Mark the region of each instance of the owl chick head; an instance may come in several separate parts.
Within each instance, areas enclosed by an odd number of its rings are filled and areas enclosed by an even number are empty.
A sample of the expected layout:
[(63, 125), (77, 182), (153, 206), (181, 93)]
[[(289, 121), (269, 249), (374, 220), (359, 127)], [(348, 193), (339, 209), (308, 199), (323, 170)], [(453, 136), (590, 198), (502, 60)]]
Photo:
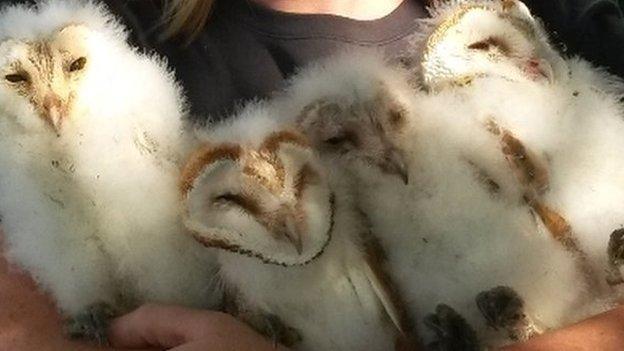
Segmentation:
[(395, 177), (405, 183), (409, 182), (405, 156), (397, 146), (397, 141), (401, 139), (408, 120), (407, 112), (398, 101), (391, 97), (386, 87), (379, 83), (379, 92), (370, 99), (365, 98), (355, 101), (338, 97), (329, 97), (316, 101), (304, 108), (298, 119), (298, 125), (310, 139), (315, 148), (322, 154), (329, 155), (377, 170), (383, 174)]
[(304, 136), (292, 131), (275, 131), (256, 146), (225, 143), (204, 146), (193, 155), (183, 171), (182, 192), (184, 197), (186, 224), (202, 244), (258, 258), (266, 263), (289, 266), (306, 264), (320, 255), (330, 239), (334, 212), (333, 196), (325, 179), (321, 164)]
[(514, 80), (528, 80), (550, 82), (554, 80), (562, 60), (549, 43), (542, 25), (533, 17), (528, 9), (522, 2), (515, 0), (479, 0), (438, 2), (431, 10), (432, 18), (424, 21), (425, 26), (430, 28), (422, 43), (422, 78), (426, 86), (434, 89), (449, 84), (462, 84), (481, 76), (496, 76)]
[(97, 71), (97, 61), (102, 62), (102, 52), (110, 48), (112, 42), (125, 43), (126, 36), (115, 20), (100, 6), (87, 2), (55, 0), (39, 3), (35, 8), (24, 5), (7, 6), (0, 11), (0, 111), (9, 118), (14, 118), (17, 123), (29, 129), (40, 127), (59, 133), (63, 125), (71, 116), (82, 85), (92, 71)]

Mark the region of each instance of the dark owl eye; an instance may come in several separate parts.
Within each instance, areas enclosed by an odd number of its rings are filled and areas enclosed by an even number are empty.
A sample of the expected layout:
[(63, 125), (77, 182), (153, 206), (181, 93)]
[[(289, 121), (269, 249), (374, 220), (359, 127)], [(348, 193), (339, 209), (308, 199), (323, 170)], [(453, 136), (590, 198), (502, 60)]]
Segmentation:
[(75, 72), (83, 69), (86, 64), (87, 60), (85, 57), (81, 57), (73, 61), (69, 67), (69, 72)]
[(389, 121), (391, 125), (396, 126), (400, 125), (404, 122), (405, 118), (405, 110), (400, 110), (394, 109), (390, 111), (389, 116)]
[(335, 146), (342, 144), (348, 141), (348, 138), (344, 135), (339, 135), (327, 139), (324, 141), (325, 143), (330, 145)]
[(352, 131), (346, 130), (339, 130), (337, 134), (334, 134), (326, 137), (323, 141), (323, 143), (331, 148), (343, 148), (353, 146), (357, 146), (358, 137), (356, 133)]
[(229, 202), (233, 202), (235, 203), (240, 202), (240, 195), (229, 193), (225, 193), (217, 196), (215, 196), (214, 200), (215, 202), (219, 201), (223, 202), (224, 201)]
[(19, 83), (28, 81), (28, 78), (26, 74), (24, 73), (17, 73), (15, 74), (10, 74), (5, 76), (5, 78), (8, 82), (15, 83)]
[(480, 41), (469, 45), (468, 48), (474, 50), (479, 50), (486, 51), (490, 49), (490, 43), (486, 41)]
[(249, 213), (256, 215), (262, 213), (259, 204), (253, 199), (242, 194), (224, 193), (214, 198), (212, 202), (219, 203), (227, 203), (232, 204), (238, 206)]
[(497, 48), (500, 52), (504, 54), (509, 54), (510, 50), (506, 43), (503, 39), (495, 37), (489, 37), (487, 39), (475, 42), (469, 45), (468, 44), (468, 48), (473, 50), (488, 51), (493, 48)]

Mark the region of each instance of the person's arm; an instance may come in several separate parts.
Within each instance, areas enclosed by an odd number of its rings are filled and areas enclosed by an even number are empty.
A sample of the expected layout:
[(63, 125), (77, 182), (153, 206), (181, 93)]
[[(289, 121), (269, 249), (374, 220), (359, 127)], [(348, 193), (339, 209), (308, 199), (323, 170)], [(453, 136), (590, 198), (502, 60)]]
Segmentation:
[(545, 23), (549, 31), (554, 32), (554, 40), (562, 43), (568, 54), (577, 54), (597, 65), (606, 67), (612, 73), (624, 78), (624, 18), (621, 10), (615, 1), (611, 0), (523, 0), (534, 14), (541, 18)]
[[(268, 341), (240, 323), (231, 316), (215, 312), (192, 310), (178, 307), (147, 305), (115, 321), (111, 329), (111, 339), (115, 346), (128, 348), (145, 347), (171, 348), (172, 351), (223, 351), (227, 350), (286, 351), (283, 347), (274, 348)], [(619, 307), (612, 310), (562, 329), (550, 332), (524, 343), (503, 348), (499, 351), (622, 351), (624, 343), (624, 307)]]

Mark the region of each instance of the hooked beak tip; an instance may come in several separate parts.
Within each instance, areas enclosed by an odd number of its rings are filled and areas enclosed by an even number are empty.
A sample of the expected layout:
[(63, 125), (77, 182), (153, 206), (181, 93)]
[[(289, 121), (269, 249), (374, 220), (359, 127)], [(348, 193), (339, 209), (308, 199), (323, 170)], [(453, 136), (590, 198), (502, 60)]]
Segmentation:
[(303, 245), (300, 235), (290, 233), (286, 235), (287, 240), (294, 246), (298, 254), (301, 255), (303, 252)]
[(301, 255), (303, 252), (303, 246), (301, 240), (297, 240), (293, 243), (295, 247), (298, 254), (299, 255)]
[(404, 184), (407, 185), (409, 184), (409, 178), (408, 174), (406, 170), (402, 169), (399, 174)]
[(531, 59), (528, 63), (526, 70), (530, 75), (537, 79), (541, 78), (546, 79), (549, 84), (553, 84), (555, 79), (555, 74), (552, 65), (547, 60), (543, 59)]
[(405, 185), (409, 184), (409, 175), (405, 161), (403, 156), (399, 151), (394, 151), (389, 154), (381, 164), (382, 170), (387, 173), (399, 177)]
[(64, 117), (55, 109), (52, 109), (45, 114), (44, 118), (45, 122), (49, 125), (56, 134), (59, 135), (61, 134), (62, 125)]

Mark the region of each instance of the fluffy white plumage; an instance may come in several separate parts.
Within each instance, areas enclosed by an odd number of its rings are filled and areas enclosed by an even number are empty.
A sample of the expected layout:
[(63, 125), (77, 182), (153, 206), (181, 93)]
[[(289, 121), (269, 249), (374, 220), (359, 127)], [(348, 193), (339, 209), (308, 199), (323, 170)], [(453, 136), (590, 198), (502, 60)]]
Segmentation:
[(184, 102), (180, 90), (166, 64), (156, 56), (140, 53), (126, 44), (126, 31), (103, 7), (90, 1), (44, 1), (33, 7), (22, 5), (9, 6), (0, 10), (0, 206), (8, 259), (31, 273), (39, 284), (54, 296), (63, 312), (73, 316), (98, 303), (107, 303), (116, 307), (148, 301), (178, 303), (195, 306), (213, 305), (217, 296), (212, 285), (212, 259), (187, 235), (181, 221), (178, 188), (178, 164), (186, 148), (183, 133)]
[[(291, 111), (304, 110), (306, 100), (335, 105), (334, 114), (318, 113), (316, 122), (325, 128), (322, 132), (303, 125), (316, 147), (329, 153), (337, 150), (332, 138), (349, 130), (350, 119), (358, 121), (359, 143), (353, 150), (338, 150), (340, 165), (350, 170), (357, 185), (357, 202), (369, 217), (374, 232), (378, 234), (386, 251), (391, 272), (410, 308), (411, 316), (417, 320), (419, 332), (427, 342), (435, 339), (423, 323), (425, 314), (434, 313), (437, 304), (447, 304), (456, 310), (476, 329), (478, 337), (489, 346), (504, 344), (507, 337), (490, 331), (475, 301), (479, 293), (502, 285), (513, 288), (524, 300), (526, 312), (540, 328), (556, 327), (574, 320), (595, 307), (586, 305), (589, 297), (586, 282), (573, 256), (552, 239), (547, 231), (537, 225), (528, 208), (521, 200), (522, 196), (496, 140), (476, 117), (480, 111), (478, 102), (464, 100), (453, 91), (430, 95), (415, 91), (403, 81), (406, 73), (394, 70), (373, 55), (367, 59), (361, 54), (357, 57), (361, 65), (354, 65), (349, 55), (340, 59), (332, 59), (305, 72), (300, 80), (295, 80), (284, 102)], [(390, 148), (400, 149), (409, 175), (409, 185), (404, 185), (400, 178), (387, 173), (370, 159), (385, 154), (379, 150)], [(395, 124), (392, 111), (384, 106), (400, 106), (405, 119)], [(363, 130), (381, 128), (385, 141)], [(487, 179), (479, 172), (482, 161), (493, 167), (487, 168)], [(488, 179), (496, 180), (496, 193), (492, 193)]]
[[(619, 137), (624, 130), (624, 123), (621, 106), (618, 102), (619, 96), (604, 89), (611, 78), (582, 61), (573, 59), (568, 61), (571, 77), (550, 85), (531, 82), (510, 82), (496, 78), (480, 79), (456, 94), (479, 101), (479, 109), (475, 115), (482, 121), (493, 119), (503, 128), (513, 133), (548, 171), (548, 188), (538, 192), (537, 198), (561, 214), (569, 223), (571, 231), (567, 235), (578, 242), (580, 251), (591, 261), (593, 272), (602, 284), (595, 287), (597, 292), (607, 290), (604, 273), (609, 270), (607, 247), (611, 233), (621, 228), (624, 222), (624, 210), (620, 204), (624, 162), (621, 158), (623, 146)], [(502, 101), (488, 92), (495, 91), (508, 97)]]
[[(486, 2), (457, 1), (433, 11), (439, 17), (426, 21), (444, 27), (442, 35), (434, 25), (423, 47), (422, 79), (434, 94), (417, 93), (397, 78), (406, 73), (393, 73), (380, 61), (371, 60), (355, 67), (351, 59), (329, 61), (306, 72), (290, 89), (291, 111), (305, 109), (305, 101), (333, 105), (315, 121), (323, 128), (305, 126), (309, 134), (319, 136), (314, 143), (319, 149), (342, 153), (359, 183), (360, 202), (389, 253), (390, 266), (404, 293), (421, 316), (440, 302), (452, 306), (475, 327), (482, 341), (493, 346), (502, 341), (490, 331), (474, 300), (479, 292), (501, 285), (512, 287), (524, 301), (525, 311), (538, 328), (554, 328), (608, 307), (616, 297), (605, 282), (605, 271), (611, 269), (606, 250), (611, 232), (622, 227), (621, 204), (622, 146), (617, 135), (622, 135), (621, 86), (614, 78), (578, 59), (563, 60), (549, 45), (537, 20), (518, 1)], [(392, 147), (401, 150), (411, 181), (406, 188), (394, 177), (389, 177), (370, 161)], [(548, 207), (570, 225), (569, 238), (556, 239), (537, 205)], [(380, 95), (395, 101), (385, 105), (402, 105), (407, 116), (401, 128), (392, 128), (393, 113), (378, 108)], [(502, 136), (492, 134), (492, 121), (525, 146), (527, 153), (509, 154)], [(335, 146), (336, 135), (353, 132), (354, 117), (359, 120), (359, 140), (359, 146)], [(530, 161), (546, 169), (517, 169), (527, 154), (534, 158)], [(385, 141), (366, 140), (373, 134), (362, 131), (376, 128), (386, 135)], [(578, 242), (579, 251), (569, 250), (570, 240)], [(530, 179), (518, 179), (523, 170)], [(539, 183), (534, 172), (543, 172)], [(354, 113), (364, 107), (365, 113)]]
[[(328, 165), (346, 168), (336, 172), (340, 188), (348, 193), (355, 187), (356, 204), (369, 216), (374, 234), (379, 235), (388, 255), (388, 263), (425, 341), (437, 340), (439, 348), (470, 349), (481, 347), (468, 335), (443, 334), (460, 325), (435, 307), (441, 303), (453, 307), (476, 331), (477, 338), (486, 346), (495, 346), (563, 325), (611, 306), (614, 296), (604, 282), (609, 234), (622, 226), (618, 200), (622, 198), (619, 181), (622, 171), (618, 138), (622, 122), (619, 87), (613, 78), (577, 59), (565, 60), (551, 47), (538, 20), (534, 19), (523, 4), (512, 0), (499, 1), (455, 1), (433, 8), (434, 19), (423, 21), (423, 39), (416, 43), (416, 57), (423, 49), (421, 73), (429, 94), (404, 83), (410, 74), (390, 67), (376, 56), (348, 55), (318, 63), (300, 73), (281, 97), (271, 103), (271, 117), (283, 118), (279, 123), (297, 123)], [(495, 318), (510, 318), (506, 321), (486, 319), (488, 304), (501, 302), (478, 299), (481, 293), (500, 286), (510, 287), (521, 300), (523, 308), (509, 311), (498, 305)], [(565, 240), (554, 240), (552, 228), (540, 214), (537, 204), (546, 206), (570, 226), (581, 251), (570, 251)], [(513, 154), (500, 132), (509, 131), (528, 154)], [(541, 169), (520, 169), (523, 158), (529, 154)], [(272, 123), (252, 114), (247, 117), (264, 126)], [(253, 281), (250, 274), (238, 280), (240, 287)], [(406, 186), (402, 181), (406, 172), (410, 181)], [(530, 179), (518, 179), (523, 170)], [(263, 278), (255, 290), (267, 285)], [(506, 330), (493, 331), (491, 324)], [(227, 128), (225, 135), (237, 135)]]
[[(189, 183), (193, 185), (187, 195), (188, 224), (196, 233), (196, 237), (207, 245), (219, 248), (220, 274), (236, 305), (235, 314), (266, 332), (265, 322), (278, 320), (299, 334), (302, 340), (292, 346), (299, 350), (388, 350), (393, 348), (404, 322), (392, 296), (393, 292), (381, 270), (374, 263), (373, 250), (368, 247), (367, 229), (355, 207), (341, 172), (334, 170), (329, 160), (321, 160), (298, 133), (288, 132), (293, 124), (279, 117), (285, 111), (266, 104), (252, 104), (230, 120), (205, 132), (201, 139), (208, 143), (207, 150), (196, 157), (203, 165), (200, 171), (194, 162), (190, 162), (187, 174), (194, 174)], [(273, 325), (269, 331), (279, 338), (279, 329)], [(265, 178), (265, 175), (279, 174), (283, 166), (283, 176)], [(274, 141), (279, 142), (274, 151), (266, 145), (275, 145)], [(234, 144), (241, 150), (233, 153)]]
[[(523, 8), (524, 22), (533, 25), (521, 37), (514, 40), (498, 33), (502, 46), (512, 47), (519, 41), (527, 48), (526, 54), (501, 53), (492, 57), (488, 68), (478, 67), (471, 58), (483, 55), (483, 50), (471, 50), (464, 61), (464, 67), (476, 74), (474, 83), (450, 92), (461, 98), (471, 101), (478, 107), (474, 115), (482, 124), (492, 120), (519, 140), (530, 154), (534, 163), (545, 169), (541, 189), (526, 189), (527, 184), (520, 184), (530, 201), (548, 206), (561, 215), (569, 227), (564, 230), (566, 245), (573, 241), (579, 256), (588, 260), (586, 270), (594, 275), (598, 284), (591, 289), (598, 295), (614, 293), (606, 286), (605, 273), (611, 269), (607, 254), (610, 234), (621, 228), (624, 222), (624, 209), (620, 204), (623, 195), (622, 180), (624, 161), (621, 156), (624, 147), (619, 136), (624, 130), (624, 117), (621, 101), (624, 88), (620, 80), (578, 58), (565, 59), (555, 53), (544, 36), (530, 34), (544, 32), (538, 21), (533, 19), (522, 3), (515, 1), (502, 1), (506, 6), (479, 12), (472, 11), (473, 20), (467, 15), (458, 19), (458, 27), (468, 26), (475, 21), (486, 22), (504, 18), (509, 9)], [(516, 77), (495, 73), (510, 62), (537, 60), (545, 71), (552, 72), (549, 82), (537, 78), (529, 72)], [(450, 31), (449, 40), (456, 42), (455, 48), (470, 47), (475, 38), (463, 36), (460, 29)], [(427, 68), (429, 64), (423, 61), (423, 75), (429, 75), (432, 86), (438, 84), (437, 75)], [(443, 57), (439, 57), (437, 67), (449, 66)], [(454, 7), (456, 12), (461, 8), (471, 4), (466, 1)], [(447, 57), (455, 57), (457, 52), (452, 49), (447, 52)], [(511, 20), (507, 27), (518, 29), (518, 25)], [(440, 44), (433, 43), (428, 49), (435, 51)], [(485, 30), (481, 38), (493, 36)]]

